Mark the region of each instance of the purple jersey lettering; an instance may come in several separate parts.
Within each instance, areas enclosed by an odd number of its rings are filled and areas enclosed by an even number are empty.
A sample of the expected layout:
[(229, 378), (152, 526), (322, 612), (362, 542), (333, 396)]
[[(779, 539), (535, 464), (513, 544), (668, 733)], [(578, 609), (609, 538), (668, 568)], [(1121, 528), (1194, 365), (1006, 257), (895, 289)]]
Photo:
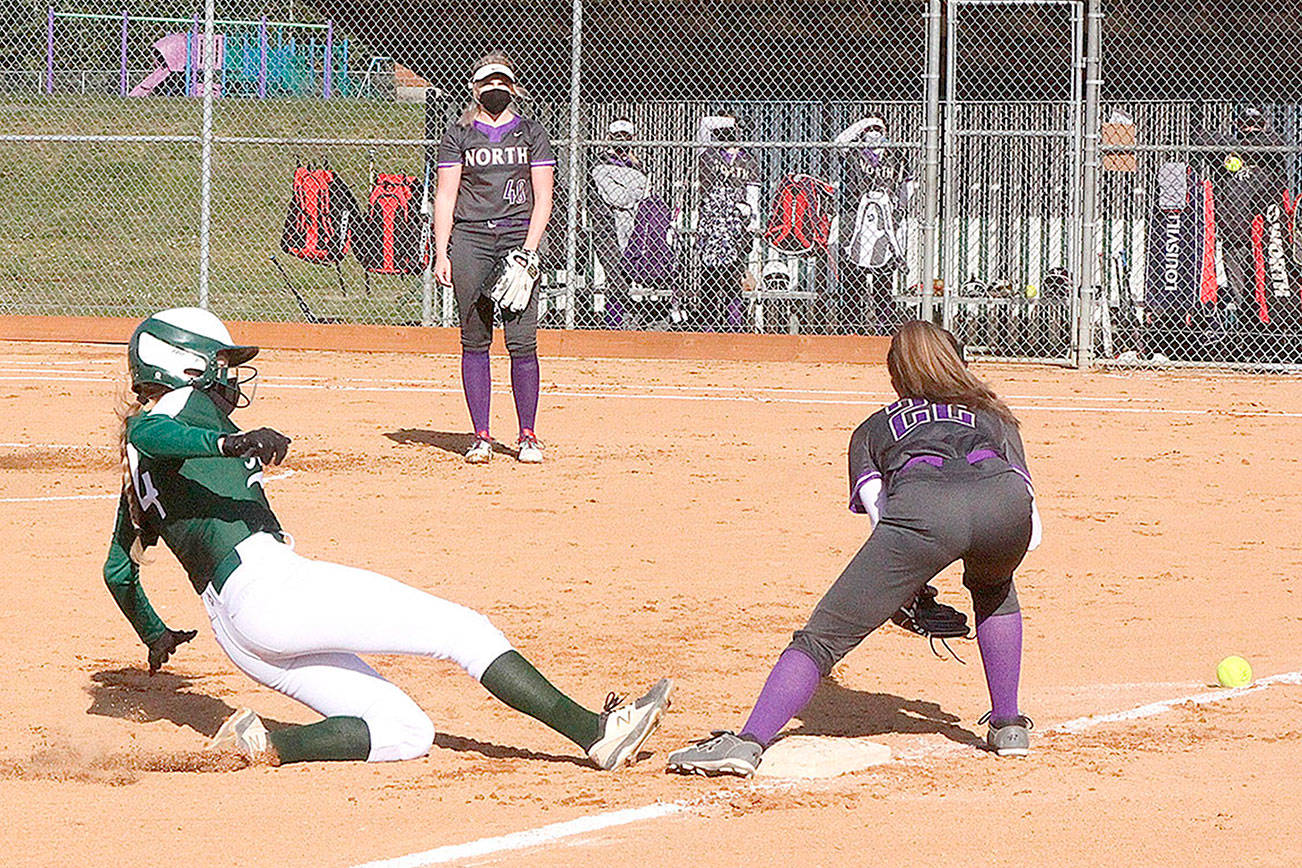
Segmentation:
[(886, 411), (891, 431), (897, 441), (901, 439), (910, 431), (922, 425), (933, 422), (948, 422), (970, 428), (976, 428), (976, 415), (963, 405), (953, 404), (933, 404), (923, 399), (913, 398), (903, 398), (887, 407)]

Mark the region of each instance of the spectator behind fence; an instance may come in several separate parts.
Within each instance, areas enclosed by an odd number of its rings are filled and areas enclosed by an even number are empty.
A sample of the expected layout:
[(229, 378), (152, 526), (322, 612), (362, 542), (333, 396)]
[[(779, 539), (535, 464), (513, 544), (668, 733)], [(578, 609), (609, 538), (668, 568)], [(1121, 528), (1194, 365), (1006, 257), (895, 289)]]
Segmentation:
[(1216, 239), (1221, 247), (1227, 292), (1219, 299), (1237, 309), (1238, 322), (1264, 326), (1296, 320), (1295, 296), (1289, 285), (1287, 255), (1280, 244), (1272, 251), (1271, 238), (1283, 238), (1287, 234), (1285, 204), (1287, 183), (1286, 154), (1253, 150), (1260, 147), (1278, 147), (1284, 144), (1283, 137), (1270, 127), (1261, 109), (1247, 107), (1238, 114), (1229, 133), (1205, 133), (1194, 138), (1198, 143), (1218, 146), (1222, 149), (1204, 153), (1203, 178), (1212, 182)]
[(591, 169), (590, 178), (592, 189), (589, 212), (594, 249), (605, 273), (605, 300), (604, 323), (607, 328), (624, 329), (631, 314), (630, 278), (624, 260), (640, 203), (648, 197), (649, 177), (641, 162), (628, 145), (635, 133), (635, 126), (630, 120), (620, 118), (612, 122), (607, 129), (608, 138), (618, 143), (601, 154)]
[(695, 326), (708, 331), (740, 331), (744, 320), (742, 293), (746, 274), (746, 265), (754, 239), (760, 230), (759, 171), (757, 160), (734, 143), (740, 138), (737, 121), (730, 114), (702, 118), (698, 138), (705, 146), (698, 158), (700, 201), (697, 226), (697, 248), (701, 266), (700, 288)]
[(843, 243), (844, 258), (835, 316), (838, 328), (843, 333), (867, 332), (890, 335), (901, 320), (893, 298), (897, 272), (908, 270), (907, 235), (904, 224), (913, 183), (912, 171), (902, 150), (884, 147), (889, 143), (886, 124), (880, 117), (872, 116), (856, 122), (836, 136), (835, 143), (860, 145), (842, 152), (843, 190), (841, 227), (851, 227)]

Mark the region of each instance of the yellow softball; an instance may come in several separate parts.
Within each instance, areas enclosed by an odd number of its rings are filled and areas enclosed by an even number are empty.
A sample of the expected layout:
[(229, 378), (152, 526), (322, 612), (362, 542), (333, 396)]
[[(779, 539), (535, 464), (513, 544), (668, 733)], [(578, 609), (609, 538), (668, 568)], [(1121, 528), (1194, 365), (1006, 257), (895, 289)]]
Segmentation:
[(1216, 668), (1217, 681), (1221, 686), (1231, 688), (1247, 686), (1252, 683), (1253, 677), (1251, 666), (1245, 659), (1239, 656), (1228, 656), (1219, 662)]
[(1224, 162), (1224, 166), (1226, 170), (1232, 173), (1240, 171), (1244, 166), (1244, 160), (1236, 154), (1232, 154), (1227, 156)]

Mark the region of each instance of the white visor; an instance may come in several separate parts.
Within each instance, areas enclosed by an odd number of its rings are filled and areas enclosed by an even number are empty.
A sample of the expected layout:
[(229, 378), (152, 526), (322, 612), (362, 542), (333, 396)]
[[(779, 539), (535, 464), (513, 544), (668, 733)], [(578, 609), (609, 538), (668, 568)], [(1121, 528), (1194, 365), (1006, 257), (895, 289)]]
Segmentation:
[(608, 128), (608, 133), (613, 135), (622, 133), (632, 135), (635, 133), (635, 126), (631, 121), (624, 119), (620, 119), (612, 122)]
[(512, 70), (504, 64), (498, 63), (490, 63), (482, 66), (475, 70), (471, 79), (472, 83), (477, 83), (486, 79), (494, 75), (500, 75), (506, 78), (511, 82), (514, 83), (516, 79)]

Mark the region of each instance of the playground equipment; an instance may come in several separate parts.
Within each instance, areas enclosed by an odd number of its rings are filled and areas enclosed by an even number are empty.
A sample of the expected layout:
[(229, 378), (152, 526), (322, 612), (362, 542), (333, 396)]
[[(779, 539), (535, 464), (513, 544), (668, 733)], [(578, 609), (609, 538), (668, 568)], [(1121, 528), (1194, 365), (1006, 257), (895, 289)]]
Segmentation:
[[(333, 22), (313, 23), (268, 20), (265, 15), (257, 20), (215, 20), (213, 60), (213, 95), (258, 97), (319, 94), (324, 99), (351, 93), (348, 39), (336, 43)], [(55, 92), (56, 21), (63, 20), (93, 23), (120, 22), (118, 94), (122, 96), (148, 96), (172, 76), (184, 72), (180, 92), (190, 96), (203, 96), (203, 56), (199, 15), (188, 18), (131, 15), (126, 9), (119, 15), (58, 11), (48, 6), (45, 93)], [(154, 67), (132, 88), (130, 79), (150, 67), (131, 64), (133, 51), (139, 61), (147, 52)], [(188, 25), (185, 32), (164, 32), (167, 26)]]

